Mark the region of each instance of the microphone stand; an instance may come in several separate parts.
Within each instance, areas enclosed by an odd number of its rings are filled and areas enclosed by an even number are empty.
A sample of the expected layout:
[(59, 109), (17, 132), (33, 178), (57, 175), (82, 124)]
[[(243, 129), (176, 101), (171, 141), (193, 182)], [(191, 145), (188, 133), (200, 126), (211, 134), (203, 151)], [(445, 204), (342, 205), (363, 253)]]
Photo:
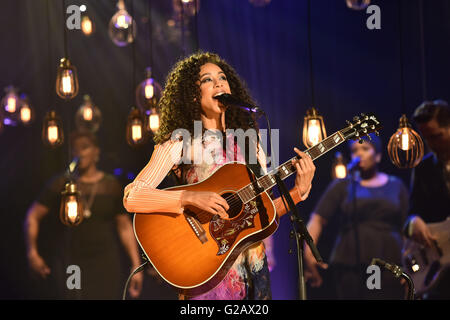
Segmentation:
[(410, 300), (414, 300), (415, 290), (414, 284), (412, 279), (411, 278), (407, 273), (403, 272), (402, 272), (401, 276), (407, 281), (408, 285), (408, 292), (407, 299)]
[[(305, 241), (310, 248), (317, 262), (324, 262), (308, 231), (285, 184), (277, 172), (274, 174), (278, 188), (283, 199), (285, 199), (289, 207), (291, 214), (290, 218), (292, 225), (292, 232), (295, 236), (296, 240), (297, 250), (298, 270), (299, 300), (306, 300), (306, 284), (304, 276), (303, 257), (303, 246)], [(268, 133), (271, 151), (271, 157), (272, 155), (272, 144), (270, 124), (269, 120), (265, 112), (260, 107), (254, 107), (259, 113), (264, 115), (267, 122)]]
[[(274, 174), (278, 188), (281, 194), (282, 199), (285, 199), (288, 204), (291, 215), (291, 219), (293, 230), (291, 231), (295, 234), (297, 246), (299, 282), (299, 300), (306, 300), (306, 287), (303, 268), (303, 242), (305, 241), (310, 248), (317, 262), (324, 262), (320, 255), (303, 221), (300, 216), (287, 188), (277, 172)], [(255, 122), (256, 120), (256, 115), (264, 115), (265, 119), (266, 119), (271, 151), (271, 157), (272, 155), (272, 143), (270, 123), (266, 114), (260, 107), (251, 105), (239, 101), (229, 94), (223, 94), (215, 97), (217, 99), (224, 105), (233, 105), (244, 109), (252, 114), (255, 114)]]
[(275, 175), (276, 181), (282, 197), (285, 199), (288, 204), (291, 214), (290, 219), (292, 223), (293, 233), (295, 235), (297, 248), (298, 271), (299, 279), (298, 281), (299, 285), (299, 300), (306, 300), (306, 284), (304, 276), (303, 257), (303, 249), (304, 241), (309, 246), (317, 262), (324, 262), (315, 244), (306, 227), (304, 222), (301, 218), (296, 206), (286, 186), (281, 178), (280, 178), (278, 173)]

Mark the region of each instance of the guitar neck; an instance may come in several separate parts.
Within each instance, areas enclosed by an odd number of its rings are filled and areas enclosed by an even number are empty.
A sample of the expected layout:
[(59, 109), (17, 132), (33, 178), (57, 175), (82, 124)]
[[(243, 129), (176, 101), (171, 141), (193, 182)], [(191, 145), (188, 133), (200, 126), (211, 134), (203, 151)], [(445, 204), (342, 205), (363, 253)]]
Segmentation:
[[(252, 200), (261, 193), (266, 191), (276, 185), (275, 175), (278, 174), (282, 181), (297, 171), (291, 160), (299, 159), (299, 156), (295, 156), (278, 167), (269, 173), (257, 179), (255, 182), (248, 185), (236, 192), (244, 204)], [(313, 161), (337, 146), (346, 140), (340, 130), (323, 140), (319, 143), (303, 152), (312, 158)]]

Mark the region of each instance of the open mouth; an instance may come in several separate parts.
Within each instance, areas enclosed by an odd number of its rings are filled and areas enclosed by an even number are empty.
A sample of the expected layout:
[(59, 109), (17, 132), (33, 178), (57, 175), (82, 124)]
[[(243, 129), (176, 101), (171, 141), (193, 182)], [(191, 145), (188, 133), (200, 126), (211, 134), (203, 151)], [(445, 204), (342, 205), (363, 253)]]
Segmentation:
[(224, 92), (220, 92), (216, 94), (213, 96), (215, 98), (224, 94), (226, 93)]

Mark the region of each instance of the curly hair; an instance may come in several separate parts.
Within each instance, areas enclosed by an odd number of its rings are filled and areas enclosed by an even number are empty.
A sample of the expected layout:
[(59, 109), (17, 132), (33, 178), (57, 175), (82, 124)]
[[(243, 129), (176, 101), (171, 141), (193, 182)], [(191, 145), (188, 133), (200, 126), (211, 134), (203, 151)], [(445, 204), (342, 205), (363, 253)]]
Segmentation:
[[(161, 117), (160, 126), (154, 137), (154, 141), (158, 144), (169, 140), (173, 131), (177, 129), (187, 129), (193, 137), (194, 133), (194, 121), (201, 121), (201, 116), (202, 108), (200, 103), (201, 99), (200, 88), (198, 82), (200, 79), (200, 67), (207, 63), (213, 63), (220, 67), (225, 74), (229, 83), (232, 94), (241, 101), (255, 105), (244, 82), (240, 78), (234, 69), (224, 60), (216, 54), (208, 52), (199, 52), (177, 62), (169, 74), (166, 80), (165, 87), (158, 105)], [(252, 115), (244, 111), (237, 108), (228, 109), (225, 115), (225, 124), (227, 129), (242, 129), (245, 131), (251, 127), (258, 131), (257, 124)]]

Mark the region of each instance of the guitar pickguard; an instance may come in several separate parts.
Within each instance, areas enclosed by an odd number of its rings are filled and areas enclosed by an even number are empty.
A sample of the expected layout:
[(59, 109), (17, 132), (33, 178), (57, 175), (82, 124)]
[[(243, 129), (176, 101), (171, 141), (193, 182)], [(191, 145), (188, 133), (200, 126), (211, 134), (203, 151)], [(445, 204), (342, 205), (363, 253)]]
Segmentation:
[(258, 209), (255, 201), (250, 201), (244, 205), (243, 209), (241, 213), (237, 218), (230, 220), (223, 219), (216, 215), (213, 218), (210, 223), (210, 233), (212, 237), (216, 242), (219, 248), (217, 255), (222, 255), (228, 252), (234, 243), (240, 232), (243, 230), (254, 227), (254, 218), (258, 212)]

